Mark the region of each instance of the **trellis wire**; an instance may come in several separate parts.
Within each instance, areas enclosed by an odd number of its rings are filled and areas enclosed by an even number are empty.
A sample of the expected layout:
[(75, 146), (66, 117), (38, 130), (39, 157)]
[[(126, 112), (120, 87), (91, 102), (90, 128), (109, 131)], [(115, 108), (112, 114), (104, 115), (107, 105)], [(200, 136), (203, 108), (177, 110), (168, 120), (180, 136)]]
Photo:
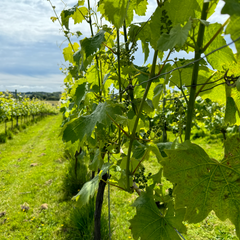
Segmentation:
[(239, 40), (240, 40), (240, 37), (238, 37), (238, 38), (229, 43), (218, 48), (214, 50), (200, 58), (193, 61), (187, 64), (173, 69), (169, 71), (158, 75), (154, 77), (140, 83), (140, 84), (134, 86), (139, 86), (143, 84), (156, 79), (162, 76), (172, 73), (172, 72), (177, 70), (180, 69), (184, 68), (201, 60), (212, 54), (217, 51), (230, 45), (234, 43)]
[[(138, 84), (134, 85), (134, 87), (137, 86), (141, 86), (143, 84), (158, 78), (165, 75), (169, 74), (175, 71), (180, 69), (185, 68), (190, 65), (203, 59), (217, 51), (226, 47), (240, 40), (240, 37), (237, 38), (229, 43), (222, 46), (214, 50), (200, 58), (193, 61), (187, 64), (173, 69), (169, 71), (158, 75), (154, 77), (142, 82)], [(202, 90), (201, 92), (213, 89), (213, 88), (222, 84), (225, 84), (223, 83), (219, 84), (218, 84), (210, 88)], [(218, 81), (222, 79), (224, 77), (221, 77), (221, 78), (213, 82), (208, 83), (206, 84), (210, 84)], [(115, 93), (117, 94), (112, 94), (113, 97), (117, 97), (120, 93)], [(121, 92), (122, 94), (126, 92), (127, 88)], [(165, 99), (168, 100), (174, 100), (172, 99)], [(191, 87), (191, 85), (186, 86), (189, 87)], [(199, 85), (204, 85), (202, 84), (196, 84)], [(180, 97), (178, 98), (184, 98), (182, 97), (184, 96)], [(186, 96), (188, 96), (187, 94)]]
[[(183, 240), (186, 240), (181, 234), (178, 230), (170, 225), (178, 234)], [(161, 216), (164, 216), (162, 212), (160, 211), (159, 211)]]
[[(110, 184), (108, 184), (108, 220), (109, 234), (109, 240), (111, 240), (111, 231), (110, 218), (111, 220), (110, 211)], [(110, 155), (108, 151), (108, 164), (110, 160)], [(108, 179), (110, 176), (110, 172), (108, 169)]]
[(174, 229), (183, 240), (186, 240), (176, 228), (174, 228)]

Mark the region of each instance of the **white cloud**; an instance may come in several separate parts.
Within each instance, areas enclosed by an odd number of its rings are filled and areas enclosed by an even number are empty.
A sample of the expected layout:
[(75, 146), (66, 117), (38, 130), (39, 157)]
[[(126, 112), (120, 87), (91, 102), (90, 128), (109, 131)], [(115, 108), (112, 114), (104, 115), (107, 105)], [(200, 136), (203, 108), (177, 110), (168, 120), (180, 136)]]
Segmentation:
[[(0, 90), (15, 90), (15, 88), (19, 88), (25, 91), (33, 90), (31, 91), (57, 91), (61, 89), (64, 76), (58, 73), (58, 65), (64, 61), (61, 51), (67, 44), (67, 42), (62, 43), (65, 39), (64, 35), (59, 29), (61, 28), (58, 22), (53, 23), (49, 18), (55, 15), (48, 0), (1, 0), (1, 10), (0, 33), (0, 42), (1, 46), (0, 51), (1, 58), (0, 63)], [(209, 21), (223, 23), (228, 16), (219, 14), (225, 2), (220, 0), (215, 13), (209, 19)], [(85, 38), (90, 36), (90, 30), (89, 26), (86, 22), (80, 25), (73, 26), (73, 20), (70, 20), (70, 29), (73, 31), (80, 30)], [(155, 0), (149, 0), (148, 10), (145, 17), (136, 16), (133, 21), (146, 21), (154, 11), (157, 5)], [(61, 0), (52, 0), (52, 4), (56, 7), (57, 14), (59, 15), (65, 6)], [(143, 62), (143, 55), (139, 49), (136, 58), (140, 66)], [(68, 0), (66, 8), (70, 8), (76, 4), (78, 0)], [(96, 0), (90, 0), (92, 7), (96, 6)], [(73, 38), (73, 41), (79, 41), (79, 39)], [(152, 52), (149, 59), (152, 58)], [(227, 41), (231, 39), (229, 37)]]
[(33, 76), (23, 75), (1, 74), (0, 75), (0, 91), (15, 91), (16, 88), (19, 92), (36, 91), (40, 91), (51, 92), (62, 91), (63, 89), (62, 84), (63, 86), (64, 75), (60, 74), (46, 75)]
[[(16, 39), (21, 42), (41, 42), (46, 41), (50, 42), (62, 39), (64, 39), (63, 34), (59, 29), (61, 28), (58, 22), (53, 23), (50, 19), (51, 16), (55, 16), (50, 4), (47, 0), (31, 0), (33, 1), (25, 0), (1, 0), (1, 9), (5, 9), (1, 13), (1, 20), (0, 25), (1, 31), (1, 35), (7, 36), (11, 39)], [(60, 15), (61, 11), (63, 10), (64, 6), (61, 0), (52, 0), (52, 2), (56, 7), (57, 14)], [(77, 0), (68, 0), (68, 8), (69, 8), (76, 4)], [(87, 32), (87, 25), (83, 25), (81, 30), (85, 35)]]

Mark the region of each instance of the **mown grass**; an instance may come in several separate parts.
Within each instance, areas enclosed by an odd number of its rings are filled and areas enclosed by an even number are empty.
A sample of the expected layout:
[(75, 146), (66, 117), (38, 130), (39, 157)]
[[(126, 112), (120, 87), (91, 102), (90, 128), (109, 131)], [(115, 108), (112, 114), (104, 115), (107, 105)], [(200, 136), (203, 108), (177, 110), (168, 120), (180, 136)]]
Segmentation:
[(44, 117), (39, 116), (35, 116), (34, 118), (31, 116), (29, 116), (25, 118), (19, 118), (17, 124), (17, 119), (13, 117), (13, 121), (8, 121), (5, 125), (5, 122), (1, 122), (0, 125), (0, 143), (5, 143), (9, 140), (7, 139), (12, 139), (14, 136), (15, 135), (19, 134), (21, 131), (25, 129), (29, 126), (36, 123), (36, 122), (41, 121)]
[[(46, 118), (22, 131), (22, 132), (6, 143), (0, 145), (0, 191), (1, 197), (0, 212), (6, 212), (6, 214), (0, 218), (0, 232), (1, 240), (8, 239), (20, 240), (23, 239), (73, 239), (76, 237), (72, 232), (69, 218), (72, 208), (72, 202), (68, 200), (64, 199), (63, 177), (66, 173), (66, 162), (63, 157), (63, 144), (59, 136), (59, 128), (61, 121), (61, 115)], [(21, 205), (30, 206), (28, 211), (22, 209)], [(41, 205), (46, 203), (49, 209), (42, 209)], [(34, 163), (38, 164), (33, 167), (29, 166)]]
[[(0, 194), (1, 198), (0, 207), (0, 213), (6, 211), (6, 215), (0, 216), (0, 232), (1, 240), (10, 239), (18, 240), (27, 239), (66, 239), (64, 240), (76, 239), (89, 240), (93, 238), (93, 212), (90, 208), (80, 209), (70, 200), (69, 191), (68, 178), (70, 178), (69, 162), (64, 159), (64, 145), (58, 136), (60, 131), (61, 115), (48, 117), (23, 130), (11, 140), (4, 144), (0, 144)], [(129, 220), (135, 215), (135, 209), (131, 206), (134, 201), (138, 197), (135, 193), (131, 194), (120, 190), (111, 186), (110, 191), (111, 202), (110, 207), (111, 212), (110, 216), (111, 222), (112, 240), (121, 240), (132, 239)], [(193, 239), (201, 240), (214, 239), (226, 239), (233, 240), (237, 239), (234, 227), (228, 220), (224, 222), (219, 221), (213, 212), (205, 220), (197, 224), (191, 224), (185, 223), (188, 228), (188, 234), (183, 236), (188, 240)], [(193, 141), (203, 147), (210, 156), (220, 160), (223, 157), (222, 138), (197, 138)], [(103, 206), (103, 239), (108, 239), (106, 217), (108, 214), (107, 200), (108, 190), (106, 185), (105, 196)], [(147, 172), (157, 173), (160, 167), (154, 156), (144, 163)], [(45, 203), (48, 204), (48, 209), (42, 209), (41, 205)], [(22, 209), (21, 205), (30, 206), (28, 211)], [(165, 188), (169, 187), (167, 181), (165, 181)], [(38, 163), (33, 167), (29, 166), (33, 163)], [(170, 135), (170, 141), (174, 137)], [(90, 203), (93, 208), (94, 204)]]

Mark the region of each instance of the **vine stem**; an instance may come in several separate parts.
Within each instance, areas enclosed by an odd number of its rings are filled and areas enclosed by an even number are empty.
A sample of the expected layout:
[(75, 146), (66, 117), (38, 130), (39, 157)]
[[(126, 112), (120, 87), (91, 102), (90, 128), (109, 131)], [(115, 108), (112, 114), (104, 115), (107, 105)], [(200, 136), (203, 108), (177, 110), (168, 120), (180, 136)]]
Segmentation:
[[(178, 69), (179, 74), (180, 86), (179, 88), (177, 85), (176, 85), (180, 90), (181, 91), (183, 96), (186, 103), (187, 105), (188, 103), (188, 101), (185, 93), (184, 92), (182, 85), (182, 82), (181, 71)], [(175, 65), (178, 67), (177, 62), (175, 62)]]
[(214, 40), (219, 34), (228, 23), (230, 20), (230, 16), (224, 23), (224, 25), (223, 23), (219, 29), (209, 41), (204, 47), (202, 50), (202, 52), (206, 52), (205, 51)]
[(195, 99), (197, 98), (197, 97), (206, 85), (206, 83), (207, 85), (209, 81), (215, 76), (217, 72), (214, 72), (207, 80), (200, 88), (196, 94)]
[[(118, 69), (118, 75), (119, 91), (119, 101), (122, 102), (122, 97), (121, 82), (121, 71), (120, 66), (121, 68), (120, 61), (120, 42), (119, 29), (117, 29), (117, 53)], [(121, 129), (119, 129), (119, 136), (118, 149), (120, 153), (121, 141)]]
[[(52, 4), (51, 0), (48, 0), (51, 6), (58, 21), (63, 31), (64, 32), (65, 32), (62, 24), (55, 10), (55, 8)], [(65, 34), (66, 38), (67, 38), (69, 43), (71, 46), (73, 52), (75, 53), (75, 51), (73, 47), (72, 43), (70, 39), (67, 35), (68, 34)]]
[(129, 46), (127, 36), (127, 32), (126, 23), (124, 19), (123, 29), (124, 31), (124, 35), (125, 45), (126, 51), (129, 51)]
[[(95, 57), (97, 68), (98, 79), (99, 91), (100, 97), (102, 94), (101, 87), (101, 83), (99, 71), (100, 71), (99, 68), (99, 62), (97, 54)], [(94, 35), (91, 16), (90, 10), (91, 12), (90, 1), (91, 0), (88, 0), (88, 4), (89, 20), (87, 22), (89, 23), (91, 32), (91, 37), (95, 36)]]
[(118, 75), (119, 91), (119, 99), (121, 103), (122, 101), (122, 97), (121, 82), (121, 73), (120, 66), (121, 68), (120, 61), (120, 40), (119, 33), (119, 29), (117, 29), (117, 49), (118, 47), (117, 53), (118, 69)]
[[(185, 141), (190, 139), (191, 132), (192, 122), (194, 111), (195, 100), (197, 83), (198, 77), (199, 65), (199, 61), (196, 61), (194, 64), (192, 76), (191, 86), (189, 102), (188, 103), (187, 120), (185, 136)], [(204, 24), (200, 23), (199, 31), (196, 45), (195, 52), (195, 56), (194, 60), (196, 60), (200, 58), (201, 57), (203, 41), (204, 36), (205, 26)], [(204, 1), (203, 6), (201, 17), (202, 20), (206, 20), (207, 18), (207, 11), (209, 6), (209, 2), (205, 2)]]
[[(129, 177), (130, 173), (129, 169), (130, 163), (131, 149), (132, 151), (133, 142), (135, 139), (135, 135), (139, 120), (143, 107), (143, 105), (144, 103), (150, 88), (152, 81), (149, 81), (147, 84), (142, 100), (140, 104), (138, 112), (134, 125), (131, 136), (130, 135), (130, 140), (127, 157), (126, 169), (127, 187), (127, 191), (130, 191), (130, 186)], [(155, 75), (155, 70), (158, 54), (158, 50), (155, 50), (153, 60), (152, 67), (151, 71), (150, 78), (153, 78)]]

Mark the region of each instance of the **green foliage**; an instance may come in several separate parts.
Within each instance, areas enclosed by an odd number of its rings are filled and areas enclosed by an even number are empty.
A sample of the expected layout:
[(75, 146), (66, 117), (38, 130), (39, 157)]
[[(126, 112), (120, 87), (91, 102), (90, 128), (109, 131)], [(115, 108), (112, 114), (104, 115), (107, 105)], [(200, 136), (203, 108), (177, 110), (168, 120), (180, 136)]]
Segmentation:
[[(77, 237), (74, 239), (89, 240), (93, 240), (94, 238), (93, 234), (94, 230), (94, 218), (95, 198), (91, 198), (88, 204), (80, 208), (78, 206), (74, 206), (71, 211), (70, 216), (70, 218), (71, 226), (74, 227)], [(107, 219), (105, 215), (101, 218), (101, 239), (105, 240), (109, 240), (109, 235), (107, 230), (108, 228), (108, 224)]]
[(101, 14), (115, 26), (119, 29), (123, 24), (124, 19), (127, 17), (127, 13), (129, 6), (129, 1), (125, 0), (121, 1), (107, 0), (101, 0), (99, 6), (99, 10)]
[(172, 202), (168, 203), (167, 209), (165, 213), (161, 212), (157, 207), (152, 195), (151, 190), (148, 189), (147, 192), (142, 192), (139, 198), (137, 198), (133, 205), (137, 209), (137, 213), (134, 218), (130, 220), (132, 232), (134, 239), (139, 239), (140, 236), (142, 240), (169, 239), (181, 239), (177, 232), (173, 229), (176, 228), (181, 232), (186, 232), (186, 227), (181, 223), (184, 218), (186, 208), (175, 210)]
[[(134, 239), (181, 239), (180, 231), (185, 233), (184, 220), (196, 223), (203, 220), (213, 210), (222, 221), (228, 218), (235, 224), (239, 236), (238, 221), (238, 154), (234, 159), (226, 155), (222, 161), (212, 160), (200, 146), (194, 145), (189, 141), (193, 126), (198, 129), (193, 138), (203, 137), (206, 131), (219, 134), (225, 139), (225, 151), (234, 155), (238, 150), (238, 137), (229, 138), (228, 133), (240, 123), (240, 98), (238, 82), (240, 71), (238, 66), (239, 42), (235, 43), (238, 53), (234, 55), (230, 47), (220, 48), (226, 44), (225, 37), (229, 33), (232, 39), (239, 37), (238, 10), (240, 1), (228, 0), (221, 12), (230, 14), (230, 19), (223, 25), (216, 23), (209, 23), (208, 19), (215, 10), (218, 1), (188, 0), (157, 1), (157, 6), (148, 20), (133, 22), (134, 15), (145, 16), (148, 0), (125, 1), (102, 0), (92, 8), (88, 0), (88, 10), (77, 22), (85, 21), (89, 24), (90, 34), (78, 43), (70, 43), (63, 51), (64, 58), (70, 65), (65, 72), (66, 76), (64, 82), (65, 90), (62, 96), (61, 112), (63, 113), (62, 136), (65, 142), (81, 145), (89, 161), (88, 170), (94, 172), (102, 169), (92, 180), (86, 182), (75, 197), (80, 207), (86, 205), (96, 192), (102, 175), (110, 169), (111, 178), (105, 182), (131, 194), (135, 191), (141, 196), (134, 203), (137, 213), (130, 222)], [(151, 64), (139, 67), (133, 64), (139, 39), (145, 56), (142, 61), (147, 62), (150, 50), (154, 51), (154, 56)], [(162, 168), (153, 174), (150, 169), (143, 170), (143, 164), (154, 156), (163, 167), (164, 175), (169, 181), (167, 189), (161, 185), (165, 179), (162, 175)], [(69, 17), (75, 18), (79, 9), (83, 8), (82, 3), (61, 13), (63, 24), (69, 33)], [(194, 52), (194, 59), (180, 59), (172, 57), (174, 51)], [(176, 140), (170, 142), (167, 135), (170, 131), (175, 134)], [(206, 60), (199, 60), (202, 54), (208, 54)], [(106, 20), (102, 26), (102, 17)], [(84, 162), (85, 157), (78, 160)], [(118, 37), (121, 33), (125, 38)], [(232, 141), (233, 147), (228, 146)], [(170, 92), (171, 86), (175, 89)]]
[[(207, 59), (209, 63), (214, 68), (212, 69), (222, 70), (223, 66), (226, 70), (227, 69), (236, 61), (231, 48), (230, 47), (226, 47), (208, 56)], [(212, 38), (212, 34), (218, 31), (218, 30), (221, 26), (221, 24), (215, 23), (214, 24), (210, 24), (206, 29), (206, 31), (204, 37), (204, 44), (207, 44), (210, 40)], [(206, 55), (215, 49), (216, 49), (226, 44), (226, 42), (223, 36), (219, 35), (218, 35), (210, 45), (205, 52)]]
[(222, 9), (221, 13), (224, 14), (228, 14), (232, 16), (233, 15), (240, 15), (240, 2), (237, 0), (224, 0), (225, 2), (225, 4), (223, 8)]
[(226, 108), (225, 117), (225, 121), (226, 123), (235, 124), (236, 122), (236, 108), (235, 103), (232, 97), (227, 97)]
[[(170, 2), (168, 0), (165, 5), (167, 11), (170, 18), (173, 23), (173, 25), (175, 25), (179, 23), (182, 24), (189, 20), (190, 16), (192, 18), (194, 18), (196, 17), (196, 13), (200, 13), (201, 11), (201, 7), (202, 7), (199, 2), (201, 2), (202, 1), (192, 0), (188, 0), (180, 1), (174, 0)], [(181, 14), (178, 13), (180, 12)]]
[(111, 102), (106, 102), (102, 103), (99, 103), (95, 110), (94, 109), (93, 113), (87, 116), (82, 116), (79, 118), (74, 119), (66, 125), (66, 126), (63, 133), (63, 139), (66, 141), (70, 141), (73, 143), (79, 139), (80, 139), (81, 142), (86, 134), (88, 139), (91, 135), (93, 130), (97, 124), (97, 123), (101, 123), (107, 126), (109, 126), (111, 122), (111, 121), (109, 117), (110, 116), (115, 119), (115, 114), (120, 113), (121, 111), (120, 107), (115, 104)]
[(80, 208), (88, 203), (90, 198), (92, 198), (95, 194), (95, 193), (98, 188), (99, 181), (101, 180), (102, 176), (103, 175), (107, 172), (110, 166), (107, 162), (106, 164), (103, 165), (101, 171), (91, 180), (85, 183), (80, 191), (77, 195), (73, 197), (74, 200), (75, 198), (77, 202), (79, 207)]
[(62, 25), (65, 26), (66, 29), (69, 30), (69, 20), (70, 16), (74, 21), (74, 24), (81, 23), (85, 18), (85, 17), (88, 13), (88, 11), (86, 7), (78, 7), (78, 4), (75, 5), (75, 6), (69, 9), (63, 10), (61, 14)]
[(201, 221), (206, 218), (211, 210), (214, 210), (217, 216), (223, 221), (229, 218), (236, 227), (237, 234), (239, 237), (239, 217), (238, 202), (240, 191), (238, 184), (240, 173), (238, 169), (240, 157), (239, 152), (239, 146), (240, 139), (238, 134), (226, 140), (225, 145), (225, 157), (220, 161), (210, 158), (203, 149), (198, 146), (187, 141), (182, 144), (175, 150), (166, 150), (167, 156), (169, 156), (162, 161), (164, 168), (164, 176), (177, 185), (173, 193), (175, 197), (175, 205), (176, 209), (187, 207), (184, 219), (191, 223), (196, 223)]
[(130, 1), (125, 0), (121, 1), (107, 0), (101, 0), (99, 3), (99, 7), (98, 9), (100, 13), (104, 16), (104, 18), (110, 22), (118, 29), (123, 25), (125, 19), (128, 24), (132, 22), (133, 18), (133, 9), (137, 15), (144, 15), (146, 11), (146, 7), (148, 3), (146, 0), (135, 0), (130, 2)]
[(77, 141), (74, 145), (69, 143), (65, 145), (65, 149), (64, 150), (66, 158), (68, 159), (67, 170), (66, 178), (64, 178), (64, 184), (65, 192), (67, 197), (71, 197), (76, 194), (78, 193), (78, 192), (86, 182), (90, 179), (89, 172), (87, 168), (87, 159), (84, 159), (86, 155), (85, 151), (78, 152), (79, 149), (77, 149), (78, 145)]
[(85, 53), (86, 54), (86, 58), (94, 53), (100, 47), (102, 43), (105, 39), (104, 35), (105, 31), (104, 30), (100, 30), (96, 35), (91, 38), (86, 38), (81, 41), (81, 45), (82, 49)]
[(46, 114), (56, 114), (58, 111), (56, 107), (53, 107), (49, 104), (43, 101), (41, 101), (37, 99), (33, 99), (31, 100), (27, 97), (20, 94), (18, 94), (14, 97), (11, 93), (7, 92), (3, 93), (4, 92), (0, 92), (0, 123), (5, 121), (9, 121), (17, 117), (19, 118), (22, 117), (34, 116)]
[(188, 37), (188, 33), (191, 28), (191, 21), (189, 20), (184, 27), (180, 27), (182, 26), (179, 24), (176, 25), (171, 29), (169, 34), (163, 33), (165, 34), (162, 34), (157, 43), (157, 49), (163, 51), (171, 50), (172, 49), (176, 46), (180, 48), (182, 48), (186, 41)]
[[(231, 18), (231, 20), (226, 29), (225, 34), (230, 34), (232, 39), (232, 40), (236, 40), (239, 36), (240, 32), (240, 28), (238, 23), (240, 19), (240, 16), (234, 15), (232, 15)], [(237, 41), (235, 44), (236, 47), (238, 52), (240, 51), (240, 41)], [(238, 3), (238, 5), (239, 7), (240, 3)]]

